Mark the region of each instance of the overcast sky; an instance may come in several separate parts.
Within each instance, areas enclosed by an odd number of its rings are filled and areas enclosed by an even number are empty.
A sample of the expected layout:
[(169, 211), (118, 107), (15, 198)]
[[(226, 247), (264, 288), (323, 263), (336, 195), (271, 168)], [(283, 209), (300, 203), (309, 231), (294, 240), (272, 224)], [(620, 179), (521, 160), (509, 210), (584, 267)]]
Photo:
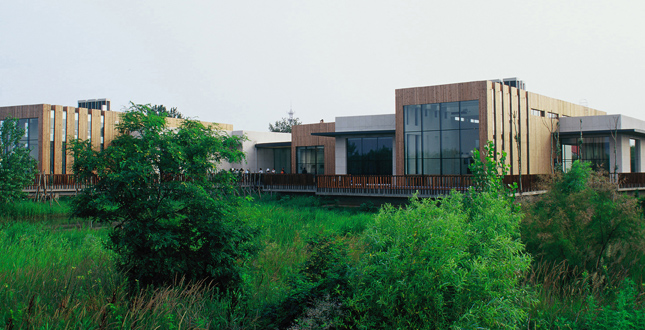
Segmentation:
[(76, 106), (79, 99), (108, 98), (112, 100), (112, 110), (120, 110), (131, 102), (162, 104), (201, 120), (233, 124), (235, 129), (267, 131), (269, 123), (287, 116), (290, 106), (304, 123), (333, 120), (337, 116), (394, 113), (394, 89), (519, 76), (530, 91), (612, 113), (619, 113), (645, 120), (644, 84), (645, 70), (645, 0), (574, 1), (558, 0), (536, 1), (335, 1), (276, 0), (248, 1), (77, 0), (37, 1), (0, 0), (0, 106), (44, 103)]

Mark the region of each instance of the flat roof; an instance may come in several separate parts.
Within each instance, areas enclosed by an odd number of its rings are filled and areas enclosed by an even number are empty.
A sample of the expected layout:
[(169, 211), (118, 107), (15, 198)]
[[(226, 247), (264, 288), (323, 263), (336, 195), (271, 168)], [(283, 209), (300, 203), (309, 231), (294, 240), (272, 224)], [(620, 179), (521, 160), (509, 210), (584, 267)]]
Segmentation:
[[(585, 135), (602, 135), (623, 134), (627, 134), (641, 136), (645, 136), (645, 130), (637, 129), (629, 129), (607, 130), (583, 130), (582, 131), (583, 139)], [(561, 132), (558, 134), (562, 137), (578, 137), (581, 135), (581, 131), (570, 131), (568, 132)]]
[(369, 131), (352, 131), (330, 132), (325, 132), (311, 133), (311, 135), (318, 136), (325, 136), (334, 137), (346, 135), (394, 135), (396, 131), (394, 130), (371, 130)]
[(269, 142), (267, 143), (259, 143), (255, 144), (255, 147), (258, 148), (274, 148), (289, 147), (291, 146), (291, 142)]

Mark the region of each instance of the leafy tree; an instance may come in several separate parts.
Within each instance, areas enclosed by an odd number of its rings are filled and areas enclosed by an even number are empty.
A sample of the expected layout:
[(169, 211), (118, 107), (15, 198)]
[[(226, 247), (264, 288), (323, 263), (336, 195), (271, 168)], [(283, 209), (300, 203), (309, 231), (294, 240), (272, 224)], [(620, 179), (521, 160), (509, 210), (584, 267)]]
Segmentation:
[(645, 256), (645, 224), (636, 198), (617, 191), (617, 184), (612, 182), (608, 176), (602, 173), (592, 171), (590, 163), (575, 161), (568, 172), (556, 175), (548, 185), (548, 192), (541, 196), (536, 201), (526, 203), (526, 214), (522, 228), (522, 237), (529, 251), (537, 258), (544, 262), (557, 263), (565, 261), (571, 266), (591, 272), (622, 272), (633, 267), (640, 268)]
[(192, 120), (185, 120), (179, 129), (167, 129), (164, 114), (158, 115), (147, 105), (133, 105), (121, 117), (118, 127), (120, 135), (103, 151), (94, 151), (87, 141), (72, 141), (71, 148), (75, 157), (74, 172), (80, 179), (97, 176), (97, 183), (83, 191), (73, 202), (74, 215), (93, 218), (114, 225), (107, 245), (116, 252), (118, 269), (124, 272), (132, 283), (147, 285), (168, 284), (181, 278), (191, 281), (205, 280), (225, 289), (233, 288), (239, 280), (238, 264), (240, 259), (252, 250), (248, 243), (252, 234), (250, 227), (235, 216), (235, 200), (227, 190), (230, 186), (226, 173), (220, 173), (212, 180), (216, 165), (222, 158), (233, 162), (243, 159), (243, 153), (237, 149), (241, 139), (228, 136)]
[(284, 117), (280, 120), (275, 122), (275, 124), (269, 124), (269, 130), (272, 132), (278, 132), (291, 133), (292, 131), (292, 127), (295, 125), (299, 125), (303, 123), (298, 119), (300, 118), (284, 118)]
[(178, 111), (176, 107), (172, 107), (169, 111), (164, 105), (154, 105), (150, 106), (150, 111), (158, 115), (164, 115), (170, 118), (175, 118), (184, 119), (185, 117)]
[(3, 120), (0, 126), (0, 203), (8, 203), (24, 196), (22, 190), (28, 183), (33, 182), (36, 169), (36, 162), (30, 155), (30, 150), (22, 145), (19, 140), (25, 135), (25, 130), (19, 126), (17, 119), (12, 118), (8, 118)]
[(449, 196), (437, 201), (412, 199), (408, 207), (396, 209), (388, 205), (382, 208), (373, 226), (366, 231), (366, 251), (352, 280), (352, 297), (346, 301), (355, 322), (349, 328), (368, 329), (474, 329), (483, 328), (500, 329), (515, 328), (526, 319), (525, 306), (529, 305), (532, 296), (522, 288), (519, 282), (522, 273), (528, 270), (531, 259), (520, 240), (519, 228), (521, 212), (508, 196), (508, 191), (501, 181), (498, 169), (504, 167), (490, 158), (483, 164), (477, 155), (474, 160), (473, 172), (488, 181), (479, 183), (479, 190), (474, 190), (465, 195), (453, 191)]

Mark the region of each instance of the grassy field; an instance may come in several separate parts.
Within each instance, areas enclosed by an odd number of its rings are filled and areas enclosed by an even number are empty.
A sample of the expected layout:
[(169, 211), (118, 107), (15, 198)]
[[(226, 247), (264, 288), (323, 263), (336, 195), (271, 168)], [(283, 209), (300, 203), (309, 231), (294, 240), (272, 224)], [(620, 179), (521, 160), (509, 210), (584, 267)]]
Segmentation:
[[(103, 248), (109, 229), (92, 227), (86, 222), (68, 218), (69, 208), (67, 200), (54, 205), (25, 202), (15, 205), (0, 216), (0, 328), (15, 329), (262, 329), (268, 314), (303, 292), (301, 275), (305, 264), (311, 267), (314, 253), (329, 254), (338, 253), (338, 246), (346, 247), (347, 254), (342, 261), (351, 268), (364, 256), (365, 247), (361, 237), (374, 222), (375, 214), (335, 208), (317, 199), (301, 197), (287, 197), (264, 201), (244, 201), (239, 215), (246, 218), (258, 228), (259, 254), (241, 262), (245, 266), (243, 289), (226, 295), (221, 294), (206, 283), (188, 284), (179, 282), (173, 287), (141, 290), (129, 296), (123, 277), (114, 270), (111, 252)], [(643, 284), (624, 277), (600, 278), (581, 272), (573, 279), (562, 277), (564, 265), (535, 264), (523, 281), (525, 289), (531, 291), (534, 298), (524, 329), (637, 329), (645, 327), (645, 315), (642, 310)], [(334, 301), (322, 301), (316, 308), (334, 310)], [(309, 326), (303, 321), (290, 329), (315, 329), (323, 326)], [(318, 242), (318, 250), (312, 249), (311, 241)]]

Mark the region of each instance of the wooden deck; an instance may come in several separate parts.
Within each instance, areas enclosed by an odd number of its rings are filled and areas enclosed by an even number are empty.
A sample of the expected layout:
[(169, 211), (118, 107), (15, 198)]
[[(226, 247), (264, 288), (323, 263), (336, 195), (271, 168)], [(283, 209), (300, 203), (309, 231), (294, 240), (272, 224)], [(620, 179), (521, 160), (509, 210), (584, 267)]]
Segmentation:
[[(241, 189), (249, 191), (297, 193), (309, 193), (318, 195), (337, 196), (408, 197), (416, 193), (421, 197), (435, 197), (445, 195), (453, 190), (465, 192), (473, 185), (473, 177), (469, 175), (415, 175), (371, 176), (335, 175), (285, 174), (265, 174), (253, 173), (238, 175), (238, 183)], [(34, 184), (25, 187), (24, 191), (32, 195), (47, 193), (48, 194), (71, 195), (94, 183), (94, 179), (87, 182), (77, 182), (72, 175), (41, 175), (35, 177)], [(543, 176), (533, 175), (523, 175), (520, 182), (520, 177), (516, 175), (504, 176), (504, 184), (511, 184), (515, 181), (523, 194), (539, 193), (543, 192), (540, 183)], [(618, 176), (620, 184), (619, 190), (623, 191), (640, 190), (645, 189), (645, 173), (625, 173)], [(186, 180), (182, 177), (171, 180)]]

